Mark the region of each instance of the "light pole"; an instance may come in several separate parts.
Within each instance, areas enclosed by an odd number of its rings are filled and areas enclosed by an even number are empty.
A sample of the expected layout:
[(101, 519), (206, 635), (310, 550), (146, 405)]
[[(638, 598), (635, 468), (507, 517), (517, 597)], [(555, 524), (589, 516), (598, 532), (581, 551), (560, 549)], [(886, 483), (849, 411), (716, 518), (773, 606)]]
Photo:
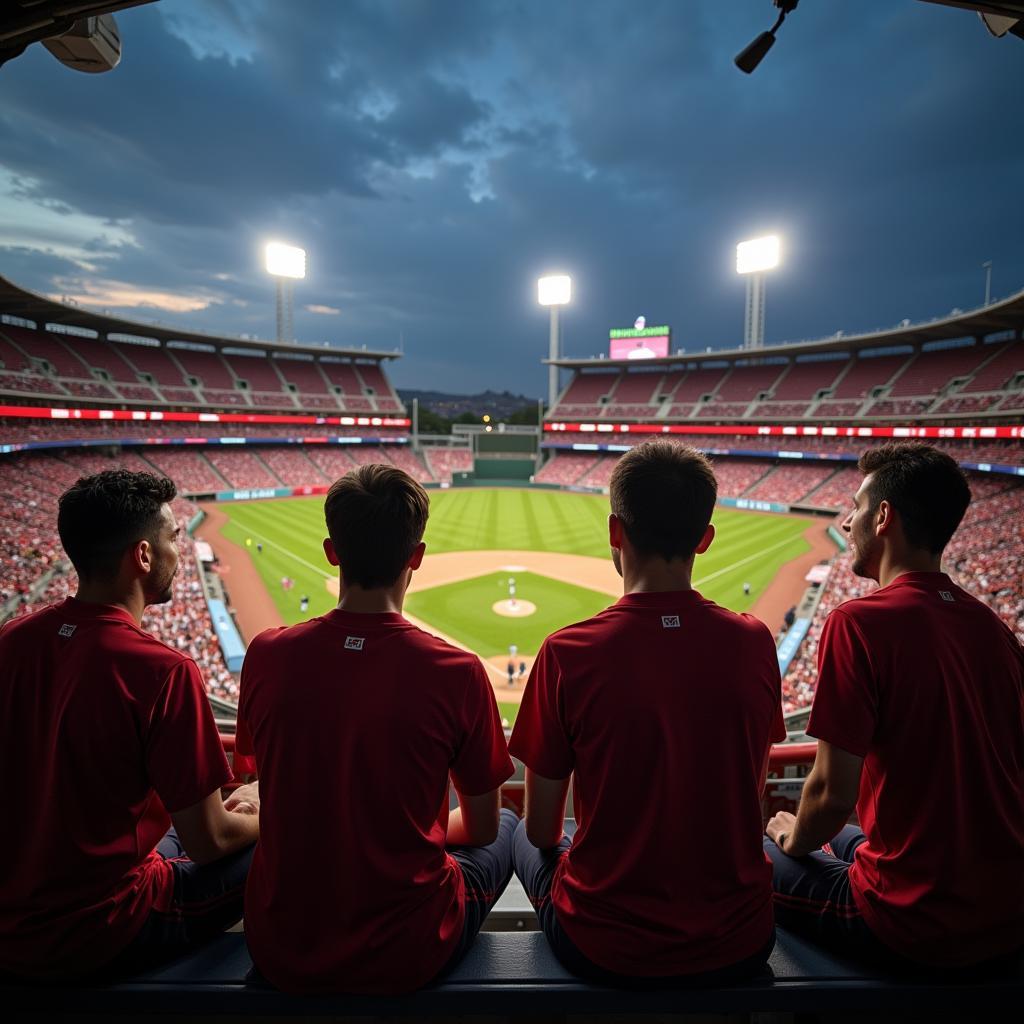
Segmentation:
[(986, 271), (984, 307), (986, 307), (990, 304), (991, 298), (991, 283), (992, 261), (987, 259), (981, 266)]
[(306, 264), (306, 254), (303, 249), (272, 241), (265, 246), (265, 267), (268, 273), (276, 279), (276, 303), (277, 337), (278, 343), (290, 342), (294, 341), (293, 312), (293, 280), (305, 278)]
[(779, 262), (780, 244), (778, 236), (771, 235), (738, 243), (736, 250), (736, 272), (747, 277), (744, 341), (744, 349), (762, 348), (764, 344), (765, 299), (765, 285), (764, 272), (777, 266)]
[[(559, 334), (558, 307), (569, 303), (571, 296), (571, 277), (564, 275), (550, 275), (538, 279), (538, 304), (550, 307), (549, 354), (549, 360), (553, 361), (559, 359)], [(553, 362), (549, 367), (549, 413), (557, 398), (559, 387), (559, 369)]]

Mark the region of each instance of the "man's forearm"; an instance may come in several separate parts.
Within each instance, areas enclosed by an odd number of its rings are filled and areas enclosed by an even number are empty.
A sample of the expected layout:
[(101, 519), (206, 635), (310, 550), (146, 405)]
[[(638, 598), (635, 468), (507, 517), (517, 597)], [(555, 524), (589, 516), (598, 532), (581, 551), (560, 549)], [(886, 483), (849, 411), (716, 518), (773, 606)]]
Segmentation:
[(806, 780), (793, 829), (780, 847), (790, 856), (804, 856), (818, 849), (836, 835), (847, 822), (853, 808), (830, 794), (825, 783), (812, 772)]

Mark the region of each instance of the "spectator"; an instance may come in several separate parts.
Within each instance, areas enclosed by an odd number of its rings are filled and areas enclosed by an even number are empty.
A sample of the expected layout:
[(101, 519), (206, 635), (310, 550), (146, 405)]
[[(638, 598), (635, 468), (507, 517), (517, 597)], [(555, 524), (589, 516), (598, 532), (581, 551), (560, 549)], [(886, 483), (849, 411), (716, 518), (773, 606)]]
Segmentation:
[[(1024, 653), (1006, 625), (941, 571), (941, 556), (971, 500), (967, 482), (954, 460), (930, 446), (911, 442), (890, 444), (864, 453), (858, 465), (865, 478), (842, 525), (850, 538), (854, 573), (881, 584), (873, 594), (841, 604), (829, 617), (819, 647), (819, 682), (807, 732), (820, 740), (814, 767), (806, 780), (797, 816), (780, 812), (768, 823), (765, 849), (773, 861), (777, 914), (782, 922), (829, 945), (886, 963), (958, 969), (1013, 954), (1024, 945)], [(855, 805), (861, 828), (845, 825)], [(967, 792), (963, 766), (969, 765), (973, 779)]]
[(146, 605), (170, 601), (178, 562), (178, 528), (168, 504), (176, 491), (170, 480), (142, 473), (111, 471), (81, 479), (61, 497), (58, 524), (62, 545), (79, 573), (77, 596), (6, 624), (0, 632), (0, 770), (5, 779), (19, 781), (0, 788), (0, 819), (17, 840), (0, 844), (0, 971), (35, 977), (71, 977), (105, 968), (126, 970), (174, 956), (218, 933), (241, 917), (242, 889), (258, 828), (258, 792), (249, 786), (223, 804), (219, 789), (232, 778), (195, 662), (140, 629)]

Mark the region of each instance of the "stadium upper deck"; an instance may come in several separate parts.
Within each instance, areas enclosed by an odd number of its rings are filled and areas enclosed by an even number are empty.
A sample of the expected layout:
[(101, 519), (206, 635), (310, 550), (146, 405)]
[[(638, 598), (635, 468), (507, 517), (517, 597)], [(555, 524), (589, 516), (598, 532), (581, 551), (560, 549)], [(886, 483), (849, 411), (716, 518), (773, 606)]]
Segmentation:
[(551, 422), (581, 420), (659, 422), (843, 423), (853, 421), (1000, 422), (1024, 412), (1024, 289), (1009, 298), (970, 312), (884, 331), (772, 346), (757, 350), (687, 352), (639, 361), (600, 358), (555, 360), (555, 364), (576, 372), (547, 416)]
[(381, 366), (399, 353), (298, 345), (281, 346), (266, 342), (230, 338), (142, 323), (63, 304), (22, 289), (0, 276), (0, 398), (23, 403), (41, 399), (72, 405), (102, 402), (137, 408), (157, 406), (292, 413), (301, 411), (393, 416), (404, 415), (404, 409)]

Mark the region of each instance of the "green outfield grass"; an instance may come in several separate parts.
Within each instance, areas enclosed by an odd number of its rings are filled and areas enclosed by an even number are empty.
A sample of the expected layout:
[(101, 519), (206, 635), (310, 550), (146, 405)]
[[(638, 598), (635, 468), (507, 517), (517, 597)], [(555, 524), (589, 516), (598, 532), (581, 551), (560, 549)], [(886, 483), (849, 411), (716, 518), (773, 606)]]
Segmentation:
[[(456, 489), (431, 493), (431, 515), (426, 534), (428, 553), (493, 549), (552, 551), (608, 558), (607, 529), (608, 501), (607, 497), (540, 490)], [(227, 503), (221, 506), (231, 521), (224, 527), (225, 536), (247, 548), (284, 620), (290, 624), (331, 609), (336, 600), (325, 588), (325, 580), (336, 574), (326, 562), (320, 543), (325, 535), (322, 497)], [(694, 585), (707, 597), (737, 612), (748, 609), (774, 576), (779, 566), (809, 549), (802, 535), (812, 519), (718, 508), (713, 519), (718, 534), (710, 550), (695, 562)], [(479, 607), (481, 621), (500, 618), (490, 608), (499, 595)], [(306, 593), (310, 599), (309, 613), (299, 612), (299, 598)], [(279, 582), (284, 575), (296, 581), (293, 590), (284, 591)], [(440, 630), (456, 635), (446, 622), (430, 620)], [(557, 627), (575, 620), (567, 604), (568, 619), (553, 625)], [(742, 583), (751, 583), (751, 595), (744, 597)]]
[(521, 654), (534, 655), (548, 634), (570, 623), (590, 617), (605, 608), (616, 599), (612, 596), (526, 572), (515, 572), (517, 600), (529, 601), (537, 607), (533, 614), (519, 618), (501, 615), (491, 610), (496, 601), (507, 600), (510, 572), (504, 571), (435, 587), (408, 595), (405, 606), (411, 615), (433, 625), (483, 657), (507, 654), (510, 645), (515, 644)]

